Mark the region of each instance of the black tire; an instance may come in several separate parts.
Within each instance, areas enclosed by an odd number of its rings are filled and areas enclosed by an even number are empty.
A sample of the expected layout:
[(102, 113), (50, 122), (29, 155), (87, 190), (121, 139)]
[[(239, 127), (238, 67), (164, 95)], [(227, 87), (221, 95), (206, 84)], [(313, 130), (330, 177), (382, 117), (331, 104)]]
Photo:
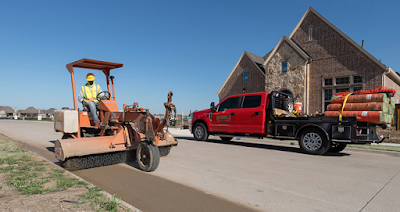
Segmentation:
[(339, 152), (345, 149), (347, 145), (346, 143), (336, 143), (332, 144), (328, 151), (329, 152)]
[(73, 137), (72, 138), (71, 134), (64, 134), (62, 137), (62, 139), (72, 139)]
[(287, 99), (284, 100), (283, 105), (284, 108), (283, 109), (287, 111), (291, 114), (293, 111), (294, 107), (293, 102), (292, 100), (287, 98)]
[(172, 146), (161, 146), (163, 147), (158, 147), (160, 153), (160, 157), (162, 157), (166, 156), (170, 153), (171, 147)]
[(204, 123), (196, 123), (193, 129), (193, 135), (196, 140), (201, 141), (205, 141), (207, 140), (209, 135), (208, 130)]
[(233, 137), (224, 137), (220, 136), (221, 140), (224, 141), (231, 141)]
[(138, 164), (141, 170), (148, 172), (151, 172), (157, 169), (158, 166), (160, 161), (160, 152), (157, 146), (152, 145), (147, 142), (143, 141), (139, 145), (136, 151), (136, 155)]
[(308, 154), (321, 155), (327, 152), (331, 146), (331, 141), (327, 139), (325, 134), (320, 129), (316, 128), (308, 128), (303, 132), (299, 140), (299, 145), (301, 150)]

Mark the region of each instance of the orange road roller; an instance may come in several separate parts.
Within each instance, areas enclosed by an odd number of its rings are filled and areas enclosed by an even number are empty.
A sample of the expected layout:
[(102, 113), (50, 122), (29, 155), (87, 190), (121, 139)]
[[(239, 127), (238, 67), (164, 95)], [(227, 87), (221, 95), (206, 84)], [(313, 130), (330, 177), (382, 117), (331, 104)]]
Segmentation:
[[(141, 170), (149, 172), (156, 170), (160, 161), (160, 157), (167, 156), (173, 146), (177, 146), (178, 142), (168, 131), (169, 120), (173, 113), (176, 117), (176, 110), (175, 106), (172, 102), (172, 92), (168, 92), (168, 101), (164, 103), (166, 109), (165, 116), (162, 120), (153, 116), (148, 109), (140, 108), (136, 105), (123, 105), (123, 110), (118, 110), (117, 103), (115, 97), (113, 76), (110, 76), (110, 70), (122, 67), (124, 64), (88, 59), (85, 58), (66, 65), (71, 76), (74, 104), (74, 109), (64, 109), (55, 111), (54, 124), (55, 131), (63, 133), (62, 139), (57, 140), (54, 147), (55, 157), (59, 161), (61, 166), (71, 171), (121, 163), (131, 160), (137, 160), (138, 165)], [(96, 96), (96, 99), (99, 104), (96, 113), (100, 121), (95, 122), (88, 107), (78, 111), (74, 75), (74, 68), (98, 70), (104, 73), (106, 77), (107, 91), (103, 91)]]

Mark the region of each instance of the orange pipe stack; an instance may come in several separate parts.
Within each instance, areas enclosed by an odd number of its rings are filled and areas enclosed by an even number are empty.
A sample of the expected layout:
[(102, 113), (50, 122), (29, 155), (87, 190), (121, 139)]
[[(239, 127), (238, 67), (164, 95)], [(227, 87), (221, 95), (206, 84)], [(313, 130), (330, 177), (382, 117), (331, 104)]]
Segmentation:
[(325, 113), (325, 117), (339, 117), (342, 111), (342, 117), (356, 117), (357, 121), (362, 122), (367, 122), (379, 124), (391, 124), (393, 120), (394, 110), (395, 106), (395, 102), (393, 97), (388, 97), (387, 93), (371, 93), (367, 92), (359, 92), (359, 94), (353, 94), (348, 96), (343, 108), (343, 104), (346, 97), (345, 93), (341, 94), (339, 93), (331, 99), (331, 104), (329, 104)]
[[(354, 95), (350, 95), (347, 100), (346, 104), (349, 103), (358, 103), (377, 102), (383, 102), (387, 104), (389, 104), (389, 100), (386, 94), (384, 93), (380, 93), (378, 94), (366, 94)], [(345, 96), (340, 96), (338, 97), (333, 97), (332, 101), (330, 102), (333, 104), (338, 103), (342, 104), (344, 102)]]
[[(346, 103), (344, 108), (343, 111), (381, 111), (385, 113), (388, 113), (388, 105), (383, 103), (384, 102), (371, 102), (367, 103)], [(343, 104), (329, 104), (327, 108), (328, 111), (341, 111), (342, 109)]]

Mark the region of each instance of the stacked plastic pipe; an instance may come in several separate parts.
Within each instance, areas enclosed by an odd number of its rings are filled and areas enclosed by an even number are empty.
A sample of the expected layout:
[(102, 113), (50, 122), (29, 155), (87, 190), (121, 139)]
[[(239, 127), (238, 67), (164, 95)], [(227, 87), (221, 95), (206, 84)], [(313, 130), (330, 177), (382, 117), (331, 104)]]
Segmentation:
[(362, 122), (367, 122), (379, 124), (391, 124), (393, 120), (393, 117), (395, 109), (395, 101), (393, 97), (392, 97), (396, 91), (382, 86), (376, 88), (371, 90), (367, 90), (357, 91), (351, 94), (348, 92), (336, 93), (331, 100), (331, 104), (329, 104), (325, 113), (325, 117), (339, 117), (341, 113), (343, 117), (356, 117), (357, 121)]

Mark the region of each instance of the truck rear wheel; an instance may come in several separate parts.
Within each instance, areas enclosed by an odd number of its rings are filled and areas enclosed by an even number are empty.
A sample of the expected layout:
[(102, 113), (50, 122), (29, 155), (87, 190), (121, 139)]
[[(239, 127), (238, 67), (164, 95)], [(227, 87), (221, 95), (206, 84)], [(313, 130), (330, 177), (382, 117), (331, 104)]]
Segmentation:
[(198, 123), (194, 126), (193, 131), (193, 135), (196, 140), (201, 141), (205, 141), (207, 140), (209, 135), (208, 132), (207, 128), (204, 123)]
[(136, 151), (136, 155), (138, 164), (141, 170), (149, 172), (156, 170), (159, 164), (160, 160), (160, 153), (158, 147), (148, 143), (144, 141), (139, 144), (139, 145)]
[(301, 136), (299, 140), (299, 144), (300, 148), (301, 149), (305, 152), (311, 154), (319, 155), (323, 154), (327, 152), (331, 146), (331, 141), (328, 140), (324, 134), (320, 129), (310, 128), (304, 131)]
[(339, 152), (345, 149), (347, 145), (346, 143), (334, 143), (336, 144), (332, 144), (328, 151), (331, 152)]

